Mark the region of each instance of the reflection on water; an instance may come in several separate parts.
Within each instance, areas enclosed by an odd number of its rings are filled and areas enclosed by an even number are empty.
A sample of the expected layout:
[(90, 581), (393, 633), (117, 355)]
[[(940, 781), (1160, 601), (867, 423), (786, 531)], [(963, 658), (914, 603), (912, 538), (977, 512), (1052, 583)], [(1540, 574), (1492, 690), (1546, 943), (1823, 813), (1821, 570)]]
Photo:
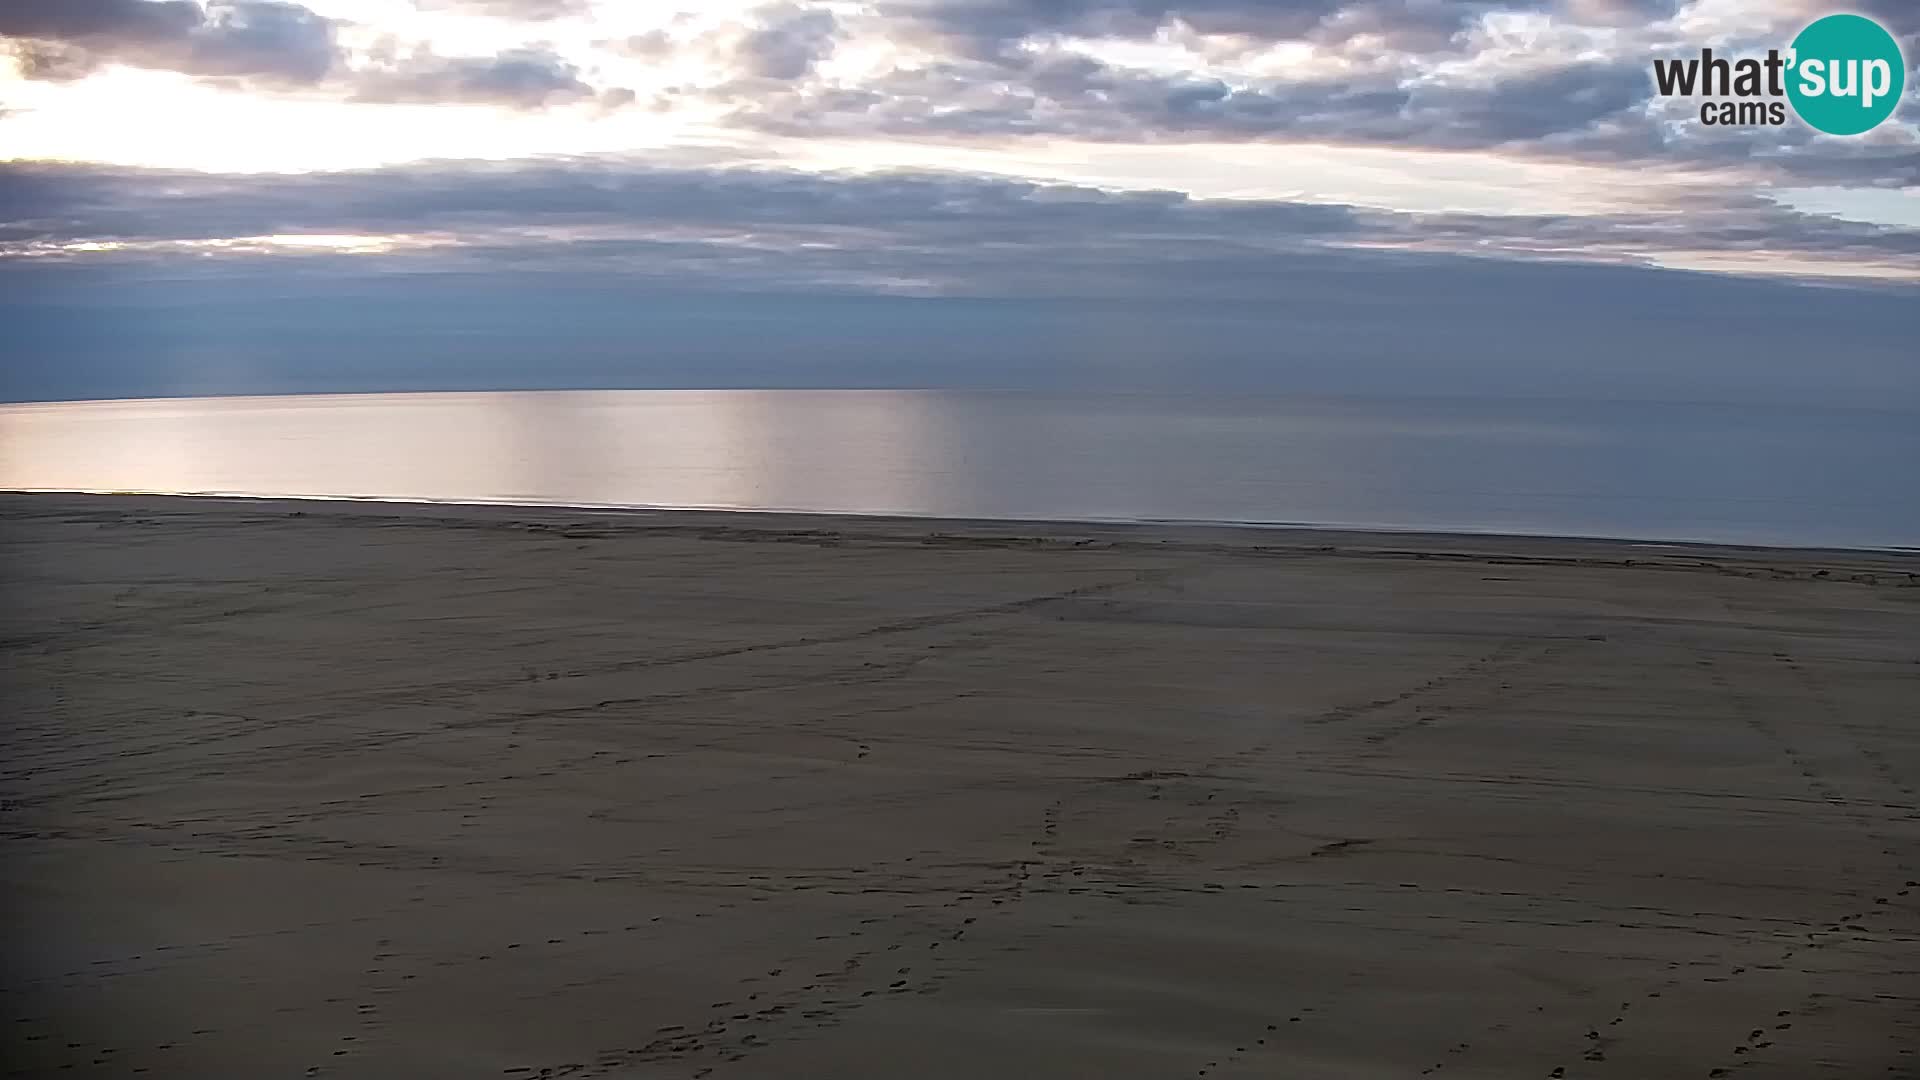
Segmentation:
[(892, 391), (587, 391), (193, 399), (0, 406), (0, 488), (196, 492), (573, 504), (785, 509), (971, 517), (1226, 521), (1494, 531), (1887, 547), (1920, 543), (1920, 508), (1904, 470), (1920, 457), (1920, 422), (1905, 413), (1609, 403), (1157, 398)]

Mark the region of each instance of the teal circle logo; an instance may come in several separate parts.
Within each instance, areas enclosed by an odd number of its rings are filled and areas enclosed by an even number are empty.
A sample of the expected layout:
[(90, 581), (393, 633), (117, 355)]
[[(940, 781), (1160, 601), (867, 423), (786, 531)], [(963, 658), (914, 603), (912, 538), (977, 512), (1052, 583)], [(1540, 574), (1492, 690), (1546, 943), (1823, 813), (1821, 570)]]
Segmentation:
[(1873, 20), (1854, 14), (1837, 14), (1820, 18), (1803, 29), (1792, 42), (1787, 94), (1798, 116), (1816, 130), (1836, 136), (1859, 135), (1872, 129), (1892, 115), (1905, 89), (1906, 65), (1895, 38)]

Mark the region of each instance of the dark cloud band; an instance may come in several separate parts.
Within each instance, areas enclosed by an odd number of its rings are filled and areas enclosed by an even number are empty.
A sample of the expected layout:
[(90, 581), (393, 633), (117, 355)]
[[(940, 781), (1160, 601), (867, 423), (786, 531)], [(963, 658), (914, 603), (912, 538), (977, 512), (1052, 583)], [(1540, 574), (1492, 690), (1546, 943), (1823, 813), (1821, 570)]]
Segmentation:
[(419, 268), (458, 268), (478, 259), (510, 258), (523, 267), (595, 268), (613, 275), (655, 272), (685, 263), (733, 269), (758, 282), (800, 284), (851, 274), (866, 280), (920, 280), (963, 293), (1037, 287), (1036, 276), (1122, 293), (1175, 279), (1210, 290), (1235, 290), (1234, 268), (1360, 249), (1611, 263), (1646, 263), (1671, 253), (1870, 266), (1920, 279), (1920, 232), (1798, 213), (1756, 196), (1699, 197), (1630, 214), (1578, 215), (1413, 214), (1301, 202), (1197, 199), (1167, 191), (1120, 192), (956, 174), (838, 176), (749, 169), (652, 167), (602, 158), (511, 165), (433, 164), (354, 172), (275, 177), (232, 176), (19, 163), (0, 169), (0, 249), (19, 259), (58, 257), (73, 244), (125, 246), (124, 258), (179, 258), (167, 244), (293, 233), (408, 235), (433, 241), (419, 252), (389, 257)]

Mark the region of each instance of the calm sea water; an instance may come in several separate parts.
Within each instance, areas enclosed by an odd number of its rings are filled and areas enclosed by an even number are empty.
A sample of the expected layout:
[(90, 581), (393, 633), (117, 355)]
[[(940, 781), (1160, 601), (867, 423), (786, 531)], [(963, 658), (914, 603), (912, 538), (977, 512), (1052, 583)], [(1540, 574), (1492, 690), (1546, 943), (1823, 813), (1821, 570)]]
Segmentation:
[(564, 504), (770, 509), (1004, 518), (1219, 521), (1867, 547), (1920, 545), (1920, 416), (1903, 412), (1667, 404), (1262, 398), (1230, 399), (896, 391), (589, 391), (179, 399), (0, 406), (0, 488), (218, 493)]

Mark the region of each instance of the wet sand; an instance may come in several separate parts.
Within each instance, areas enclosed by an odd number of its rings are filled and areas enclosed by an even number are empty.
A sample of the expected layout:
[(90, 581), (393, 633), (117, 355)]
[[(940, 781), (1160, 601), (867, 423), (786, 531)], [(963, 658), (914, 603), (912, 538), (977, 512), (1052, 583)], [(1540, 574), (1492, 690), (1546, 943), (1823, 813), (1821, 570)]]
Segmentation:
[(0, 772), (6, 842), (5, 1066), (13, 1075), (500, 1077), (1778, 1078), (1920, 1077), (1920, 557), (1469, 537), (49, 496), (0, 498), (7, 723)]

